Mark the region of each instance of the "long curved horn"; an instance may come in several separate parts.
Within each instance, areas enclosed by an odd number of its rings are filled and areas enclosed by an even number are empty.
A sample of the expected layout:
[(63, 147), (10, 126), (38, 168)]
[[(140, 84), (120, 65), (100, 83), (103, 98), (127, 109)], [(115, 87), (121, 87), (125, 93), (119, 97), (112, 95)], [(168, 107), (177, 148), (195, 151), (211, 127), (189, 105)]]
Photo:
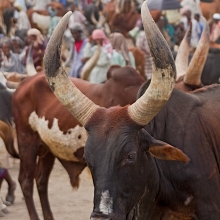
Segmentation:
[(93, 24), (97, 25), (98, 23), (98, 22), (95, 17), (94, 13), (94, 9), (91, 14), (91, 20), (93, 23)]
[(175, 64), (173, 59), (172, 54), (167, 43), (153, 20), (148, 9), (146, 0), (142, 5), (141, 12), (143, 24), (153, 60), (153, 72), (152, 79), (150, 85), (144, 94), (134, 103), (128, 107), (128, 112), (131, 118), (136, 122), (141, 125), (145, 125), (157, 115), (164, 105), (168, 100), (172, 92), (174, 85), (175, 80), (176, 72)]
[(101, 45), (99, 44), (97, 49), (96, 51), (91, 58), (87, 61), (83, 67), (83, 68), (81, 72), (81, 78), (85, 80), (88, 80), (90, 74), (92, 70), (96, 65), (99, 59), (99, 58), (101, 51)]
[(37, 72), (34, 65), (32, 54), (33, 49), (33, 45), (32, 44), (29, 50), (26, 64), (26, 71), (28, 76), (32, 76), (36, 74)]
[(200, 85), (201, 83), (201, 77), (202, 71), (206, 61), (209, 48), (209, 43), (210, 33), (209, 26), (205, 18), (203, 17), (201, 17), (202, 21), (204, 25), (203, 30), (201, 37), (197, 46), (197, 48), (192, 58), (188, 68), (186, 74), (184, 78), (184, 82), (185, 84), (194, 85)]
[(101, 19), (100, 24), (102, 28), (106, 22), (107, 24), (107, 20), (105, 16), (104, 16), (102, 12), (100, 12), (100, 21)]
[(191, 21), (188, 29), (184, 36), (183, 40), (182, 40), (177, 53), (175, 61), (177, 73), (177, 81), (178, 79), (178, 78), (186, 73), (187, 71), (188, 66), (189, 62), (190, 45), (192, 30), (192, 23)]
[(67, 12), (64, 16), (54, 30), (46, 49), (44, 58), (44, 62), (45, 74), (49, 85), (52, 90), (56, 96), (60, 101), (71, 113), (82, 125), (85, 125), (92, 115), (100, 106), (96, 105), (88, 98), (83, 94), (81, 92), (71, 81), (68, 77), (61, 65), (60, 54), (60, 49), (63, 35), (67, 25), (72, 12)]

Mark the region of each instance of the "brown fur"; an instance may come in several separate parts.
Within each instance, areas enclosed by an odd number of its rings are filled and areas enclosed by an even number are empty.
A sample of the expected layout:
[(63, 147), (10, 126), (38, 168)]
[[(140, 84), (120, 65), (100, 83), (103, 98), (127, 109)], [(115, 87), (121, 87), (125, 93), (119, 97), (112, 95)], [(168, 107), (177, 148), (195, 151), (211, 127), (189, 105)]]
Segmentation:
[[(106, 4), (103, 10), (103, 14), (106, 18), (106, 20), (110, 27), (111, 31), (118, 30), (120, 30), (122, 34), (126, 35), (129, 30), (133, 29), (137, 21), (140, 17), (140, 13), (139, 15), (131, 6), (123, 10), (126, 10), (117, 14), (116, 11), (116, 0), (114, 0)], [(149, 12), (151, 13), (153, 19), (154, 19), (156, 23), (159, 19), (161, 15), (161, 11), (157, 10), (153, 10)]]
[(154, 146), (149, 149), (149, 153), (150, 152), (156, 157), (163, 160), (176, 160), (184, 162), (189, 162), (189, 158), (185, 155), (180, 150), (169, 145), (164, 145), (166, 146)]
[(13, 4), (14, 3), (12, 3), (8, 0), (1, 0), (0, 3), (0, 15), (2, 16), (5, 9), (10, 8), (12, 8)]
[(119, 31), (124, 35), (125, 35), (131, 30), (135, 27), (136, 22), (140, 19), (140, 14), (139, 14), (135, 11), (131, 11), (126, 13), (115, 14), (112, 19), (109, 23), (110, 26), (112, 31)]
[(0, 137), (3, 139), (4, 143), (6, 146), (11, 144), (12, 142), (13, 144), (13, 135), (11, 126), (0, 120)]
[(6, 0), (0, 0), (0, 27), (1, 25), (3, 29), (5, 25), (4, 24), (3, 17), (3, 13), (5, 10), (6, 9), (12, 8), (13, 6), (13, 5), (12, 1)]
[(175, 88), (177, 88), (179, 90), (186, 92), (190, 92), (200, 88), (204, 86), (202, 84), (198, 85), (190, 85), (185, 83), (184, 80), (184, 76), (186, 75), (181, 75), (183, 76), (180, 76), (178, 80), (177, 80), (175, 84)]
[(140, 49), (136, 47), (133, 47), (128, 50), (131, 51), (135, 59), (136, 69), (144, 79), (146, 79), (144, 67), (145, 67), (145, 61), (144, 54)]
[[(108, 135), (107, 133), (118, 129), (118, 124), (123, 122), (121, 121), (129, 122), (130, 126), (134, 125), (136, 126), (135, 122), (132, 120), (128, 114), (128, 106), (125, 106), (122, 108), (118, 106), (113, 107), (108, 109), (104, 108), (100, 108), (94, 113), (92, 117), (87, 123), (85, 126), (87, 129), (87, 127), (91, 127), (95, 125), (99, 124), (98, 128), (96, 125), (96, 130), (98, 134), (102, 137)], [(104, 122), (105, 120), (105, 123), (99, 123), (103, 121)]]
[(4, 142), (6, 149), (10, 155), (14, 157), (15, 158), (19, 158), (19, 156), (14, 147), (14, 136), (13, 127), (12, 129), (11, 125), (7, 124), (4, 122), (0, 120), (0, 137)]
[(209, 3), (204, 2), (200, 2), (200, 7), (203, 15), (206, 19), (207, 21), (211, 21), (212, 19), (213, 14), (216, 13), (220, 13), (220, 4), (219, 0), (214, 0), (213, 2)]

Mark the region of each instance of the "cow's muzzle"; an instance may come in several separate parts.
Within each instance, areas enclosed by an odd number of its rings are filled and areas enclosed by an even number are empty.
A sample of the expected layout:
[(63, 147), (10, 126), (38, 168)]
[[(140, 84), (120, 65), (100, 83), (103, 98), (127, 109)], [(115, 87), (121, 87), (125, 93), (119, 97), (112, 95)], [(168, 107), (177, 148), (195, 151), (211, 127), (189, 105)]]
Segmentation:
[(105, 214), (101, 212), (97, 212), (96, 211), (92, 212), (92, 213), (90, 217), (90, 220), (115, 220), (113, 218), (108, 215)]

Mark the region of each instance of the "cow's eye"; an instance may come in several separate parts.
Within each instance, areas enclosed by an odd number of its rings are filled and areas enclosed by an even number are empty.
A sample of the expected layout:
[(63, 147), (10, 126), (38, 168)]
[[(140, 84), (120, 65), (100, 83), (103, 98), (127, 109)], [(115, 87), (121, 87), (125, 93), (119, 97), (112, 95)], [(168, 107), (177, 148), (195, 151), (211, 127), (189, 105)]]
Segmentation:
[(136, 159), (136, 152), (132, 152), (128, 154), (126, 162), (134, 162)]

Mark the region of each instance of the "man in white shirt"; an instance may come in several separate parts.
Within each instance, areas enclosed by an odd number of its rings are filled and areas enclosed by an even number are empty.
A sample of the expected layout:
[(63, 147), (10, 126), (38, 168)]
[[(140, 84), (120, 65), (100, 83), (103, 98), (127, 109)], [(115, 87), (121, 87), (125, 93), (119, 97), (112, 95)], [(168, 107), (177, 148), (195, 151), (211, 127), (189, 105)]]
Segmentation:
[(190, 9), (185, 9), (185, 11), (183, 13), (182, 17), (180, 21), (183, 23), (185, 31), (187, 31), (187, 30), (189, 26), (190, 22), (192, 22), (192, 27), (191, 42), (190, 41), (192, 49), (193, 48), (196, 48), (199, 41), (199, 37), (202, 31), (199, 23), (196, 19), (192, 18), (192, 14)]

